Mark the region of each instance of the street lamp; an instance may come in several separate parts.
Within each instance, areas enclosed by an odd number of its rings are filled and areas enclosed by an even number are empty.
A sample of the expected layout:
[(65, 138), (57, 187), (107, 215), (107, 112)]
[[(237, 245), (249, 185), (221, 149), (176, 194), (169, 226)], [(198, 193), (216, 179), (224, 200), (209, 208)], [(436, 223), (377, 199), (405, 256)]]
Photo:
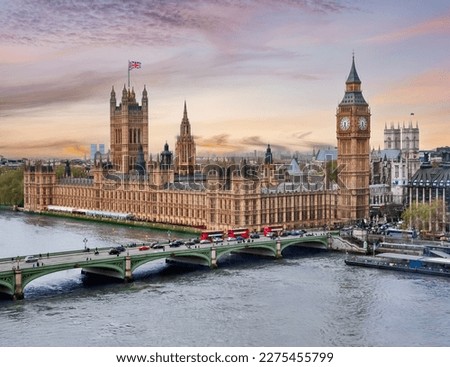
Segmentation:
[(87, 249), (87, 245), (86, 245), (88, 241), (88, 239), (86, 238), (83, 239), (84, 245), (84, 249), (86, 250)]

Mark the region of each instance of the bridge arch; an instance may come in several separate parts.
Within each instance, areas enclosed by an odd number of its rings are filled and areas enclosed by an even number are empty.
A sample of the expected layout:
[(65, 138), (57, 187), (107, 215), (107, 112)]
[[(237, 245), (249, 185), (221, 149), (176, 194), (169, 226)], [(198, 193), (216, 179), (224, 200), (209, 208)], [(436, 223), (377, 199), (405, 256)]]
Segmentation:
[(133, 258), (131, 261), (131, 272), (133, 272), (138, 268), (143, 265), (152, 261), (163, 259), (171, 259), (175, 260), (184, 258), (185, 259), (193, 258), (194, 259), (199, 259), (198, 265), (211, 266), (211, 258), (209, 249), (205, 249), (205, 251), (186, 251), (180, 252), (176, 251), (172, 252), (164, 252), (158, 253), (151, 257)]
[(326, 250), (328, 247), (328, 242), (327, 237), (323, 236), (311, 236), (307, 237), (302, 237), (286, 241), (281, 241), (281, 253), (285, 249), (292, 246), (308, 248), (314, 248)]
[(9, 281), (6, 279), (0, 279), (0, 293), (1, 295), (5, 295), (11, 297), (14, 295), (14, 286), (13, 281), (11, 278)]
[[(60, 266), (56, 267), (50, 266), (42, 266), (40, 272), (27, 272), (27, 270), (22, 270), (22, 290), (24, 290), (28, 284), (34, 280), (50, 274), (68, 270), (78, 269), (83, 270), (96, 269), (109, 270), (110, 272), (109, 274), (114, 277), (123, 279), (125, 271), (123, 266), (123, 262), (112, 263), (98, 264), (91, 264), (87, 261), (86, 263), (74, 264), (67, 266)], [(114, 272), (117, 276), (113, 276)]]
[(268, 250), (270, 254), (272, 254), (275, 258), (276, 254), (276, 244), (275, 244), (271, 242), (267, 243), (262, 243), (255, 245), (254, 243), (250, 243), (246, 246), (238, 248), (232, 247), (234, 248), (222, 247), (216, 247), (217, 253), (217, 260), (218, 260), (224, 256), (234, 252), (237, 252), (248, 249), (257, 250), (259, 249)]

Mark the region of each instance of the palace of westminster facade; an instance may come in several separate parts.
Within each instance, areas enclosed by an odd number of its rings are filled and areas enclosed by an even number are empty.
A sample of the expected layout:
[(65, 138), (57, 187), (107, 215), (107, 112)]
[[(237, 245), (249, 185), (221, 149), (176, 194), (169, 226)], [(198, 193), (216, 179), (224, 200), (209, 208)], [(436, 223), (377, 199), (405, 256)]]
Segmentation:
[(174, 156), (166, 142), (162, 152), (154, 159), (149, 155), (148, 138), (148, 96), (144, 86), (141, 103), (137, 103), (134, 89), (123, 88), (119, 105), (113, 88), (110, 95), (110, 153), (107, 160), (97, 153), (88, 178), (72, 178), (67, 168), (65, 177), (57, 179), (54, 165), (41, 162), (30, 162), (26, 165), (24, 175), (24, 210), (36, 212), (46, 211), (53, 206), (96, 211), (100, 213), (126, 213), (137, 220), (219, 230), (240, 227), (259, 229), (265, 226), (281, 226), (285, 228), (323, 226), (352, 222), (369, 218), (370, 132), (370, 109), (362, 94), (360, 81), (353, 58), (344, 96), (336, 111), (337, 162), (338, 172), (331, 178), (323, 171), (304, 169), (291, 174), (288, 168), (283, 175), (277, 174), (277, 168), (269, 145), (262, 162), (234, 162), (225, 160), (203, 163), (199, 163), (196, 158), (196, 148), (185, 104)]

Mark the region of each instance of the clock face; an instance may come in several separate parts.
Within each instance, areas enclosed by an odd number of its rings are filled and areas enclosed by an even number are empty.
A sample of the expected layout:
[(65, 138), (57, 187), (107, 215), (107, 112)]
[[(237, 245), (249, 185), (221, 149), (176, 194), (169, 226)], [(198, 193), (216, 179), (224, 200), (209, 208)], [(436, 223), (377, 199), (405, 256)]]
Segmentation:
[(346, 130), (349, 129), (350, 125), (350, 119), (347, 117), (343, 117), (340, 122), (340, 126), (342, 130)]
[(364, 117), (360, 117), (358, 121), (358, 125), (361, 130), (365, 130), (367, 127), (367, 121)]

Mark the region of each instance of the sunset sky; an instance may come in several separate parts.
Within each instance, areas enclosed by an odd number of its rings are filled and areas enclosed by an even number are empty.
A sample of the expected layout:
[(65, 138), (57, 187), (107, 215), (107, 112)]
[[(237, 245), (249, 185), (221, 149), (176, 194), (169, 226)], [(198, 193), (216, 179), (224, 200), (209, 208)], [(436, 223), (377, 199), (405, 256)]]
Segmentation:
[(139, 101), (145, 84), (149, 97), (150, 133), (149, 150), (154, 153), (162, 150), (165, 142), (174, 150), (185, 99), (199, 154), (232, 154), (236, 152), (263, 151), (269, 142), (274, 150), (310, 152), (315, 148), (336, 146), (335, 127), (336, 107), (344, 96), (345, 82), (350, 70), (353, 52), (365, 99), (370, 104), (372, 115), (372, 148), (383, 147), (383, 130), (386, 123), (419, 123), (421, 150), (450, 145), (450, 2), (446, 0), (370, 0), (366, 1), (312, 0), (259, 0), (121, 1), (111, 0), (89, 1), (0, 0), (0, 155), (10, 158), (65, 157), (82, 157), (88, 155), (90, 143), (104, 143), (109, 147), (109, 102), (111, 87), (120, 93), (127, 80), (127, 60), (141, 61), (142, 69), (131, 70), (131, 81)]

